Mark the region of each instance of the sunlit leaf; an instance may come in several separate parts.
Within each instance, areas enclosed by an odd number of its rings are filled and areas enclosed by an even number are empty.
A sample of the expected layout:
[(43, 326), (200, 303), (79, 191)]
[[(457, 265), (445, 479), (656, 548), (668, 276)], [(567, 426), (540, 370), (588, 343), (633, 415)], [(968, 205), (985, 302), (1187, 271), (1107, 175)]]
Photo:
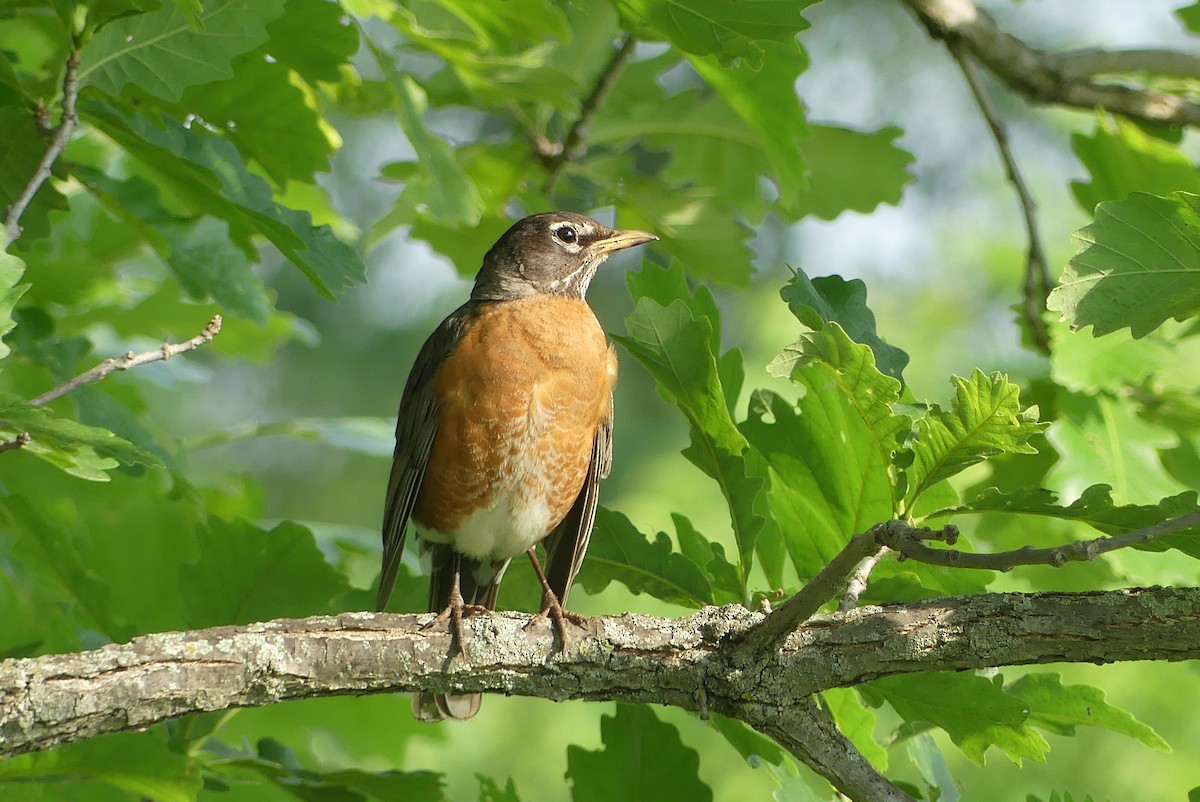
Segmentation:
[(1103, 690), (1089, 685), (1063, 685), (1059, 673), (1030, 673), (1005, 687), (1006, 692), (1023, 700), (1029, 709), (1028, 723), (1061, 735), (1074, 735), (1077, 726), (1093, 726), (1108, 729), (1128, 736), (1151, 748), (1163, 751), (1170, 751), (1168, 744), (1150, 727), (1134, 718), (1130, 713), (1107, 702)]

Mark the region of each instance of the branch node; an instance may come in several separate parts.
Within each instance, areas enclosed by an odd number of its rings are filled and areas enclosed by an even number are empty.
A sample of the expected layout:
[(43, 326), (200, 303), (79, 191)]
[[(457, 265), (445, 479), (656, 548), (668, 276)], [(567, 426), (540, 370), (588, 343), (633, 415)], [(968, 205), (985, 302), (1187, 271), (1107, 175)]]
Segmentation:
[(19, 432), (11, 440), (0, 442), (0, 453), (11, 450), (15, 450), (23, 448), (31, 443), (32, 439), (28, 432)]

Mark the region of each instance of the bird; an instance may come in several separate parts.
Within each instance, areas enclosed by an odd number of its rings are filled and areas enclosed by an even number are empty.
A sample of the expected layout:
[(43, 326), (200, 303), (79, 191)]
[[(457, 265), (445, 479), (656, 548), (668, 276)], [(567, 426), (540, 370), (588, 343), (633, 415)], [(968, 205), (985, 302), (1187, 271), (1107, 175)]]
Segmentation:
[[(578, 623), (583, 619), (564, 610), (569, 588), (584, 559), (594, 523), (600, 481), (608, 476), (612, 461), (613, 393), (618, 360), (585, 296), (598, 267), (614, 252), (659, 239), (647, 231), (613, 229), (583, 215), (565, 210), (530, 215), (513, 224), (485, 254), (468, 300), (439, 324), (418, 353), (402, 392), (382, 527), (383, 555), (376, 610), (383, 611), (393, 590), (409, 523), (414, 524), (423, 562), (430, 566), (429, 611), (439, 613), (426, 627), (449, 621), (454, 648), (468, 656), (462, 616), (493, 611), (500, 581), (512, 557), (527, 553), (542, 586), (542, 608), (535, 619), (550, 617), (565, 648), (568, 619)], [(468, 719), (478, 711), (481, 695), (415, 692), (412, 712), (418, 720)], [(535, 547), (544, 540), (547, 564), (543, 572)]]

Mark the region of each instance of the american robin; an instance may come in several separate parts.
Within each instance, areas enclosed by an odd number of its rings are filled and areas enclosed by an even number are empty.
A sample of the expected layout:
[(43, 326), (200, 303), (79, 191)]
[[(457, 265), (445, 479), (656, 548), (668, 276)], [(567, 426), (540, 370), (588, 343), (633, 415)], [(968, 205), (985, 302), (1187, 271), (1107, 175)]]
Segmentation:
[[(430, 625), (449, 619), (457, 647), (465, 653), (462, 616), (494, 609), (499, 582), (511, 558), (528, 553), (543, 587), (542, 617), (551, 617), (565, 643), (565, 599), (588, 546), (596, 509), (599, 483), (610, 472), (616, 356), (584, 296), (598, 267), (612, 252), (658, 239), (645, 231), (616, 231), (582, 215), (560, 211), (529, 216), (513, 225), (485, 255), (469, 300), (446, 318), (424, 344), (409, 375), (400, 404), (383, 527), (383, 561), (376, 609), (384, 609), (394, 585), (409, 518), (415, 523), (422, 552), (432, 563), (428, 610), (440, 613)], [(413, 714), (421, 720), (466, 719), (478, 712), (480, 694), (413, 694)], [(540, 566), (534, 546), (546, 540), (546, 571)]]

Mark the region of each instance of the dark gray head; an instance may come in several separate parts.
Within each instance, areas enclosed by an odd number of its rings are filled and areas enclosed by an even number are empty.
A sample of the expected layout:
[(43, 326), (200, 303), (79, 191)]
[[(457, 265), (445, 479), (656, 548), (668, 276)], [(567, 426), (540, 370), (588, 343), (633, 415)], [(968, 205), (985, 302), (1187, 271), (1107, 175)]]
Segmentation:
[(508, 300), (540, 294), (548, 294), (580, 298), (584, 296), (597, 268), (612, 252), (658, 239), (654, 234), (635, 230), (616, 231), (583, 215), (564, 211), (531, 215), (515, 223), (485, 255), (471, 297), (476, 300)]

